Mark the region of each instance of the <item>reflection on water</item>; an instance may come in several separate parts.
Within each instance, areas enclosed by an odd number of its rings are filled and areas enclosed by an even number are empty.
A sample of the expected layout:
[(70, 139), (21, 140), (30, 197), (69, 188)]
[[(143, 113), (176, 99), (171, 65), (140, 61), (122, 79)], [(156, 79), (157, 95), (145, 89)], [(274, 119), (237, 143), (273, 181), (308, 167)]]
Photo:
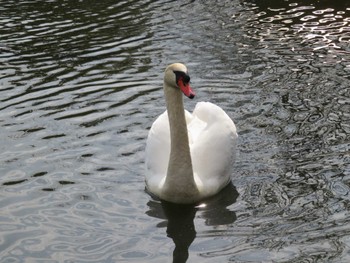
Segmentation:
[[(257, 257), (262, 261), (290, 262), (289, 260), (316, 262), (348, 262), (348, 249), (346, 245), (349, 233), (348, 225), (349, 217), (348, 212), (349, 142), (350, 136), (347, 122), (350, 112), (349, 101), (349, 67), (350, 63), (348, 51), (349, 17), (350, 10), (344, 3), (324, 1), (256, 1), (247, 3), (250, 16), (246, 25), (245, 38), (257, 40), (241, 46), (241, 52), (249, 55), (254, 58), (254, 64), (248, 66), (257, 74), (252, 80), (252, 86), (259, 87), (259, 99), (255, 100), (254, 107), (250, 108), (245, 105), (241, 110), (260, 113), (241, 124), (251, 135), (263, 128), (267, 135), (258, 141), (266, 148), (249, 143), (250, 138), (244, 135), (242, 139), (248, 143), (241, 146), (241, 155), (249, 155), (256, 165), (245, 164), (247, 177), (236, 181), (238, 191), (243, 190), (244, 209), (247, 214), (242, 218), (238, 217), (236, 226), (246, 233), (250, 228), (250, 246), (255, 247), (253, 255), (244, 242), (232, 250), (232, 260), (252, 260)], [(260, 150), (262, 157), (256, 157)]]
[(343, 56), (349, 53), (348, 47), (350, 34), (349, 21), (350, 9), (344, 1), (322, 1), (315, 3), (312, 1), (288, 2), (290, 1), (269, 1), (269, 5), (264, 1), (258, 1), (254, 4), (254, 8), (258, 8), (250, 20), (249, 24), (251, 27), (248, 32), (249, 36), (269, 46), (273, 49), (278, 48), (284, 48), (286, 52), (305, 55), (307, 54), (312, 55), (317, 51), (331, 54), (326, 62), (341, 62), (349, 59)]
[[(153, 0), (131, 1), (38, 1), (0, 1), (0, 262), (42, 261), (47, 262), (170, 262), (175, 247), (175, 261), (196, 262), (349, 262), (350, 222), (349, 209), (350, 177), (350, 113), (349, 4), (345, 1), (273, 0), (221, 1), (167, 1)], [(191, 72), (192, 84), (197, 93), (197, 101), (186, 101), (186, 107), (191, 110), (198, 100), (208, 100), (218, 104), (235, 120), (240, 136), (239, 155), (232, 175), (234, 187), (203, 206), (191, 207), (184, 210), (151, 200), (144, 190), (144, 146), (148, 130), (154, 120), (165, 108), (162, 96), (162, 73), (166, 65), (175, 61), (185, 62)]]
[(197, 211), (200, 211), (201, 215), (200, 218), (205, 220), (205, 224), (209, 226), (214, 226), (227, 225), (231, 224), (235, 221), (236, 217), (235, 213), (227, 208), (235, 202), (238, 196), (238, 194), (235, 188), (232, 184), (230, 184), (222, 190), (219, 194), (205, 201), (198, 205), (180, 205), (162, 201), (155, 201), (151, 200), (147, 203), (150, 209), (147, 212), (148, 215), (154, 217), (167, 220), (166, 224), (160, 223), (157, 227), (167, 227), (166, 233), (173, 241), (175, 245), (173, 256), (173, 262), (179, 263), (186, 262), (189, 256), (188, 250), (196, 236), (194, 221)]

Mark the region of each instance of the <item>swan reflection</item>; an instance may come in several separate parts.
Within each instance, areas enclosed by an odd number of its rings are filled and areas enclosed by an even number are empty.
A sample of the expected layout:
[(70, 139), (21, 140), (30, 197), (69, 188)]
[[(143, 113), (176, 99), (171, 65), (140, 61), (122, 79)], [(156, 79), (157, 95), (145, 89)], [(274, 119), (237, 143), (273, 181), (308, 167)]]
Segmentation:
[(196, 236), (194, 221), (197, 211), (200, 213), (200, 218), (204, 219), (207, 226), (212, 226), (232, 224), (236, 219), (236, 213), (227, 207), (235, 202), (238, 196), (238, 193), (232, 182), (218, 194), (211, 198), (196, 205), (186, 205), (176, 204), (158, 200), (151, 200), (148, 202), (149, 210), (145, 213), (149, 216), (165, 220), (158, 224), (157, 227), (167, 227), (166, 234), (173, 240), (175, 247), (173, 254), (173, 262), (175, 263), (186, 262), (189, 256), (188, 250)]

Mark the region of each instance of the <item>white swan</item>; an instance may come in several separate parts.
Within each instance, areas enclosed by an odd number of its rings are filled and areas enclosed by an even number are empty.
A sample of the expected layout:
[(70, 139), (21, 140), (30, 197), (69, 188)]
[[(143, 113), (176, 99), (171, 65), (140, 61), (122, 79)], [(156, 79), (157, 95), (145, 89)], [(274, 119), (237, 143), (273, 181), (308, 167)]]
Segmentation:
[(185, 65), (178, 63), (168, 65), (165, 71), (164, 82), (164, 91), (167, 110), (156, 119), (149, 132), (146, 147), (146, 186), (149, 192), (164, 200), (175, 203), (195, 203), (217, 193), (230, 182), (231, 167), (234, 163), (237, 134), (235, 125), (228, 115), (219, 107), (209, 102), (198, 102), (192, 114), (184, 110), (182, 93), (192, 99), (195, 95), (189, 84), (190, 79)]

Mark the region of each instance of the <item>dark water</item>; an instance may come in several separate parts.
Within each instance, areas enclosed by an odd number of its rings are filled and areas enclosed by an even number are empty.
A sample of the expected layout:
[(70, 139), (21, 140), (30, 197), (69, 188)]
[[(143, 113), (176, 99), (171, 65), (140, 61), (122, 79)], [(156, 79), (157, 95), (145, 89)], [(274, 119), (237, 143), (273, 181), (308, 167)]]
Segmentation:
[[(0, 262), (173, 262), (222, 262), (350, 262), (350, 5), (345, 1), (266, 1), (87, 1), (0, 1)], [(178, 207), (152, 199), (144, 190), (144, 149), (147, 132), (153, 121), (165, 108), (162, 93), (162, 74), (166, 64), (182, 60), (189, 68), (193, 85), (198, 95), (195, 101), (186, 101), (186, 107), (191, 110), (197, 101), (208, 100), (221, 105), (235, 121), (240, 135), (239, 154), (232, 177), (232, 184), (219, 195), (198, 207)]]

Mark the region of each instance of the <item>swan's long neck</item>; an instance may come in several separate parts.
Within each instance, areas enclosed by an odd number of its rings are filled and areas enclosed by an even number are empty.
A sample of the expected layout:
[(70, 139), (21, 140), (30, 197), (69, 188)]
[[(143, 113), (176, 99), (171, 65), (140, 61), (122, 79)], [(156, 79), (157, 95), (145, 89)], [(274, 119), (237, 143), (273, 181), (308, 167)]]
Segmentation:
[(179, 88), (167, 87), (165, 82), (164, 85), (164, 90), (169, 121), (170, 127), (171, 144), (170, 157), (168, 166), (167, 175), (164, 186), (164, 194), (171, 195), (173, 199), (175, 195), (185, 200), (179, 200), (179, 202), (187, 202), (198, 194), (198, 190), (194, 180), (192, 164), (189, 143), (188, 134), (183, 103), (183, 98), (182, 93)]

